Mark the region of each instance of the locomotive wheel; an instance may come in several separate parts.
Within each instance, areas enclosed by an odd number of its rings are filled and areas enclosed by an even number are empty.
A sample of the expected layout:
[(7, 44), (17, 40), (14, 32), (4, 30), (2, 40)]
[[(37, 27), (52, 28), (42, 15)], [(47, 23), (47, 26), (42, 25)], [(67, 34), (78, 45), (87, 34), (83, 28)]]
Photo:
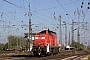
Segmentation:
[(36, 50), (34, 53), (33, 51), (34, 55), (34, 56), (38, 56), (38, 54)]

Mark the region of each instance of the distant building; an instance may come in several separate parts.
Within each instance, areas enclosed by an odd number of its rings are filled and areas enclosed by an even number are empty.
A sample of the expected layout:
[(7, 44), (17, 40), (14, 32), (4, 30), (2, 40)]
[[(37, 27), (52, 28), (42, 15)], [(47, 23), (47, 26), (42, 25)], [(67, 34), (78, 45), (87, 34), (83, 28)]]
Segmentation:
[[(29, 37), (29, 33), (24, 33), (24, 34), (25, 37), (23, 37), (28, 39)], [(32, 40), (34, 40), (34, 36), (37, 34), (40, 34), (38, 33), (32, 33)]]
[[(28, 52), (30, 48), (30, 52), (32, 49), (34, 38), (35, 35), (39, 33), (32, 33), (32, 39), (30, 43), (30, 47), (28, 47)], [(28, 41), (29, 41), (29, 33), (24, 33), (24, 38)], [(28, 44), (30, 42), (26, 43)]]

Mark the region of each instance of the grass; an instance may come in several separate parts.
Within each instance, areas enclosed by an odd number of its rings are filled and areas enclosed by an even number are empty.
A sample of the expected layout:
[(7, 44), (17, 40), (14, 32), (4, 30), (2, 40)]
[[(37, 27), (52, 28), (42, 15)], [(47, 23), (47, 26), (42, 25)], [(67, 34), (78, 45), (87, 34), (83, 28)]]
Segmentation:
[(88, 57), (88, 60), (90, 60), (90, 57)]
[(17, 54), (24, 55), (26, 55), (30, 53), (31, 52), (17, 52)]

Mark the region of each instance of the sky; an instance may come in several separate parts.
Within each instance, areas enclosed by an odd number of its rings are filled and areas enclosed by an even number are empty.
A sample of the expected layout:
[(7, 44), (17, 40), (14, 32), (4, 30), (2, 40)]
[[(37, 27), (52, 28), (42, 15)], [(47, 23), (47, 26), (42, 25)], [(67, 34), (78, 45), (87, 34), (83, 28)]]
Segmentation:
[[(61, 16), (62, 32), (62, 39), (64, 43), (65, 41), (65, 27), (63, 21), (65, 21), (67, 25), (67, 38), (69, 33), (69, 30), (71, 35), (72, 20), (74, 20), (74, 22), (88, 22), (87, 27), (88, 28), (86, 31), (81, 24), (81, 23), (75, 24), (74, 29), (75, 29), (79, 26), (81, 26), (80, 31), (81, 37), (80, 35), (80, 40), (83, 40), (82, 42), (84, 41), (83, 37), (84, 36), (85, 36), (86, 45), (88, 41), (89, 40), (90, 40), (89, 36), (89, 32), (88, 32), (90, 27), (89, 26), (90, 20), (89, 22), (90, 16), (89, 18), (90, 14), (90, 9), (87, 9), (87, 7), (90, 7), (90, 4), (87, 3), (90, 2), (90, 0), (0, 0), (0, 42), (2, 43), (6, 43), (8, 41), (7, 38), (9, 35), (20, 36), (24, 36), (24, 33), (29, 31), (28, 27), (29, 29), (28, 23), (29, 25), (29, 18), (28, 14), (29, 12), (29, 8), (28, 6), (30, 2), (30, 11), (32, 15), (31, 17), (32, 25), (32, 31), (35, 32), (39, 32), (46, 29), (49, 29), (56, 32), (58, 37), (58, 41), (59, 40), (59, 36), (60, 36), (59, 32), (60, 28), (59, 29), (60, 25), (60, 20), (59, 16)], [(77, 31), (75, 31), (75, 41), (77, 41)], [(86, 24), (82, 23), (83, 24), (85, 25), (86, 28)], [(83, 33), (84, 33), (86, 34), (83, 35)], [(82, 3), (83, 1), (83, 5)], [(81, 7), (82, 5), (82, 9)], [(68, 38), (67, 39), (68, 41)]]

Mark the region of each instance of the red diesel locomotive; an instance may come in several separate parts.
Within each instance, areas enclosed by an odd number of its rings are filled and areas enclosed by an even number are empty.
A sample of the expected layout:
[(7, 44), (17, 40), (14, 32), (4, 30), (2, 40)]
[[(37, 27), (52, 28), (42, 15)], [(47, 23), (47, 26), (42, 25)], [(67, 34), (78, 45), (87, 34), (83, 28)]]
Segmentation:
[(44, 55), (47, 56), (45, 55), (49, 55), (53, 54), (54, 55), (60, 52), (60, 47), (57, 41), (57, 36), (55, 32), (49, 30), (49, 29), (47, 30), (41, 31), (40, 33), (35, 35), (34, 37), (34, 41), (32, 50), (35, 57), (36, 56)]

